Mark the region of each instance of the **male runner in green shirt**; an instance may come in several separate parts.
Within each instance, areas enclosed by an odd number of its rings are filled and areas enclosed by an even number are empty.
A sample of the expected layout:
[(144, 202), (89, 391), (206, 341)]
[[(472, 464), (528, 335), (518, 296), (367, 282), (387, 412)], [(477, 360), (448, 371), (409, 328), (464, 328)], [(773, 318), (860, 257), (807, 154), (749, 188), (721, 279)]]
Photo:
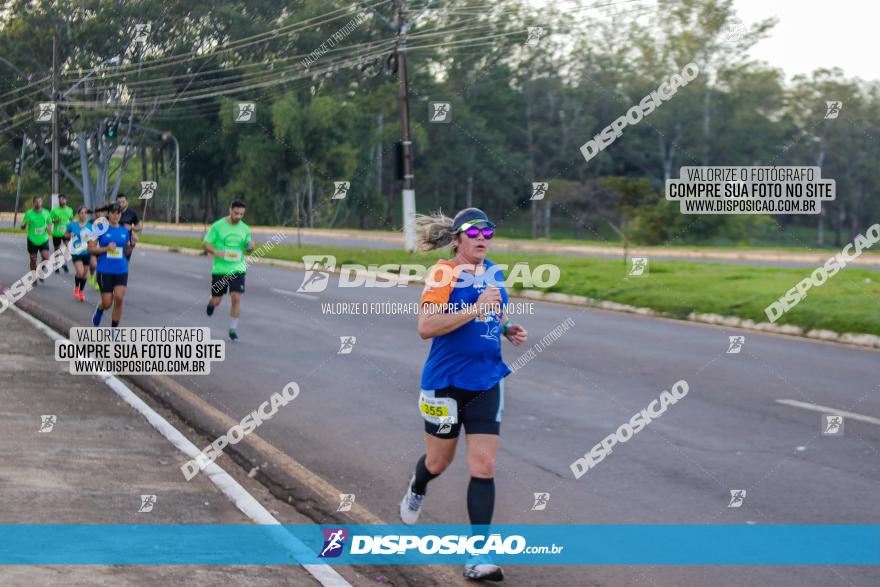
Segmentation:
[[(49, 248), (48, 241), (52, 223), (50, 212), (43, 208), (41, 196), (33, 196), (33, 208), (25, 213), (22, 220), (21, 229), (27, 229), (27, 249), (30, 260), (30, 270), (35, 271), (37, 267), (37, 254), (39, 253), (44, 261), (49, 260)], [(40, 283), (44, 280), (40, 278)]]
[[(59, 193), (58, 200), (58, 205), (53, 208), (50, 213), (53, 225), (52, 239), (53, 241), (53, 247), (56, 252), (59, 249), (62, 242), (67, 243), (70, 239), (65, 237), (67, 227), (73, 218), (74, 214), (73, 210), (67, 203), (67, 199), (65, 195)], [(66, 260), (62, 267), (65, 273), (69, 272)], [(55, 274), (60, 272), (56, 269)]]
[(253, 250), (250, 228), (242, 221), (246, 207), (243, 201), (236, 199), (230, 204), (229, 215), (215, 222), (204, 237), (203, 247), (213, 257), (211, 295), (207, 308), (207, 315), (211, 316), (227, 290), (230, 294), (231, 304), (229, 334), (230, 340), (237, 343), (240, 339), (237, 332), (241, 295), (245, 290), (245, 277), (247, 264), (244, 253)]

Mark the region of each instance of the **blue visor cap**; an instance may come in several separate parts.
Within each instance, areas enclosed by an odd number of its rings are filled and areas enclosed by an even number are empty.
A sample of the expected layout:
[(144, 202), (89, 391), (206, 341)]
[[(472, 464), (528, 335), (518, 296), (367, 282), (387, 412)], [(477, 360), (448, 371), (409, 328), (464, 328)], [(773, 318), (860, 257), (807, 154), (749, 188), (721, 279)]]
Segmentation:
[(474, 209), (463, 213), (455, 218), (453, 225), (453, 232), (457, 232), (466, 224), (472, 225), (483, 224), (491, 228), (495, 228), (494, 223), (490, 222), (486, 214), (482, 210)]

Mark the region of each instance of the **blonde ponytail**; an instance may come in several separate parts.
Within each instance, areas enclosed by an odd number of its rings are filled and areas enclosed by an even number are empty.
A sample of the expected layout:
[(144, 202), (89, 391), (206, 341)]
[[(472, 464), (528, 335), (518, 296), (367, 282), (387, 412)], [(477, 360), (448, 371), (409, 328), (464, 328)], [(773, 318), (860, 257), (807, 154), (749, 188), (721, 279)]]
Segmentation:
[(417, 237), (416, 245), (419, 250), (426, 252), (442, 248), (451, 244), (453, 240), (452, 225), (453, 227), (453, 219), (445, 216), (441, 210), (429, 215), (417, 214), (415, 222)]

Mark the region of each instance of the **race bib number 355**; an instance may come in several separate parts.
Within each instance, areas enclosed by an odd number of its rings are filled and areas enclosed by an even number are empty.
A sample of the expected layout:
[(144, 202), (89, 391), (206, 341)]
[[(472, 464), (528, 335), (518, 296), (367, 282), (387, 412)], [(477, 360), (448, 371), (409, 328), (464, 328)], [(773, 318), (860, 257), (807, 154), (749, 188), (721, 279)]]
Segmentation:
[(419, 399), (419, 406), (423, 419), (432, 424), (442, 424), (446, 423), (453, 424), (457, 423), (457, 402), (451, 398), (436, 398), (430, 397), (422, 390)]

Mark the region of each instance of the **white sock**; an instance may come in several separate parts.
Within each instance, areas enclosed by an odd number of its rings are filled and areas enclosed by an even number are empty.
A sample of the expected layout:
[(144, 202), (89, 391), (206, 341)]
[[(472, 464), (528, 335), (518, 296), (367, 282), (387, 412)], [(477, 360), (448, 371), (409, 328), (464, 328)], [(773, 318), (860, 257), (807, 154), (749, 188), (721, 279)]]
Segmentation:
[(229, 328), (232, 330), (237, 330), (238, 322), (239, 318), (234, 318), (230, 319), (230, 324)]

